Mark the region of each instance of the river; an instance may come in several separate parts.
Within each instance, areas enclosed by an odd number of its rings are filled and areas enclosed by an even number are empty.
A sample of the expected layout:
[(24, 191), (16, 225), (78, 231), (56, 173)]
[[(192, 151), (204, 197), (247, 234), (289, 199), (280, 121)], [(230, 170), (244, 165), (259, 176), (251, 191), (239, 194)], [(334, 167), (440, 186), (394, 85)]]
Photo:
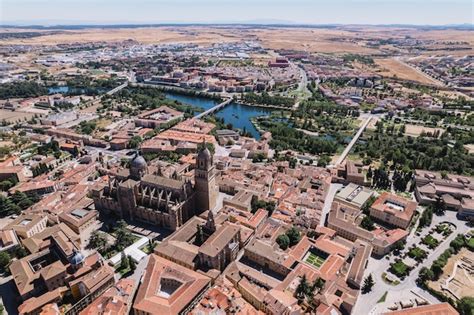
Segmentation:
[[(230, 123), (235, 128), (249, 132), (255, 139), (260, 140), (260, 134), (251, 122), (251, 118), (270, 114), (272, 110), (267, 108), (248, 106), (233, 102), (222, 109), (215, 114), (218, 118), (223, 118), (226, 124)], [(202, 108), (206, 110), (213, 107), (218, 103), (214, 100), (200, 97), (182, 95), (173, 93), (168, 93), (167, 91), (166, 96), (169, 99), (176, 100), (182, 103)]]

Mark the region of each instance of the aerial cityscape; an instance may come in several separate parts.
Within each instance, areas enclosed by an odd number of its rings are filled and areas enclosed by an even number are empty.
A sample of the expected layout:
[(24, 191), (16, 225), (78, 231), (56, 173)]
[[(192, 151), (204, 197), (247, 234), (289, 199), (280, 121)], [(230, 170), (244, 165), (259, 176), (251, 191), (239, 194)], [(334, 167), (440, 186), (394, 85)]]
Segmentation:
[(49, 315), (191, 314), (196, 315), (252, 314), (392, 315), (474, 315), (474, 13), (472, 0), (354, 1), (182, 0), (90, 1), (68, 0), (7, 0), (0, 2), (0, 314)]

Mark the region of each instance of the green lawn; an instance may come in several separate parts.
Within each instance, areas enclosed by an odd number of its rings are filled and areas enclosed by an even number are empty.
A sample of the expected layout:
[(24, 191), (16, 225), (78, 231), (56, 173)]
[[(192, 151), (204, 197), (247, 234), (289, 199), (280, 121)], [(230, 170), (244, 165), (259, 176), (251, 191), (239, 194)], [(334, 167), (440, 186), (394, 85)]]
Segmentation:
[(422, 239), (422, 243), (427, 245), (430, 249), (433, 249), (437, 247), (439, 242), (432, 236), (430, 235), (428, 235)]
[(407, 265), (405, 265), (402, 261), (398, 261), (392, 264), (390, 269), (392, 273), (393, 273), (399, 277), (404, 277), (408, 275), (409, 271), (409, 269)]
[(389, 291), (385, 291), (385, 292), (377, 302), (377, 303), (381, 303), (385, 302), (388, 292)]
[(325, 259), (325, 258), (322, 257), (313, 253), (310, 253), (307, 259), (306, 258), (306, 262), (313, 265), (317, 268), (320, 268), (323, 263), (324, 263)]
[(468, 246), (469, 248), (474, 249), (474, 237), (472, 237), (469, 239)]
[(150, 247), (149, 245), (146, 245), (139, 250), (143, 251), (146, 254), (151, 254), (153, 251)]
[(442, 233), (447, 230), (447, 225), (445, 224), (438, 224), (436, 227), (436, 231), (441, 234)]
[(123, 269), (124, 268), (120, 268), (120, 264), (116, 269), (116, 273), (117, 272), (122, 276), (123, 276), (129, 272), (131, 271), (130, 267)]
[(427, 252), (417, 247), (414, 248), (413, 248), (408, 252), (408, 256), (416, 260), (416, 261), (420, 261), (427, 257)]

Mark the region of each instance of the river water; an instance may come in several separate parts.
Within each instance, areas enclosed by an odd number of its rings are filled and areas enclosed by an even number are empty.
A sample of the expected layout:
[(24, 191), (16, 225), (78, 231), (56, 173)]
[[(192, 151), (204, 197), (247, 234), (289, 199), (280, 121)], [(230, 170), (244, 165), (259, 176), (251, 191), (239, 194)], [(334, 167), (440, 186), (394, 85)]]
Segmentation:
[[(240, 104), (233, 102), (214, 114), (219, 118), (223, 118), (226, 124), (230, 123), (235, 128), (248, 131), (256, 140), (260, 139), (260, 134), (251, 122), (251, 118), (259, 116), (269, 115), (272, 110), (266, 108), (249, 106)], [(217, 105), (216, 101), (211, 99), (199, 97), (182, 95), (171, 93), (165, 93), (168, 99), (176, 100), (182, 103), (202, 108), (205, 110), (209, 109)]]

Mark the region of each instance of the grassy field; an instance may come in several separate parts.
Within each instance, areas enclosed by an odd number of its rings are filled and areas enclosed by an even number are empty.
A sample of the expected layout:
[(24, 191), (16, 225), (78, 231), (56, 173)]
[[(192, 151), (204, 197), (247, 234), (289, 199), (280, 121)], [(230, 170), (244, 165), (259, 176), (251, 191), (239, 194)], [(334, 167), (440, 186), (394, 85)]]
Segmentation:
[(377, 302), (377, 303), (381, 303), (385, 302), (388, 292), (389, 291), (385, 291), (385, 292)]
[(426, 258), (427, 254), (425, 251), (417, 247), (414, 247), (416, 248), (412, 248), (409, 252), (408, 255), (412, 258), (418, 261), (420, 261)]
[(398, 276), (402, 278), (408, 275), (409, 273), (409, 269), (407, 265), (405, 264), (400, 260), (392, 264), (390, 270), (391, 268), (391, 272)]
[(433, 237), (430, 235), (428, 235), (422, 239), (422, 243), (426, 244), (428, 247), (432, 249), (437, 247), (439, 242)]

